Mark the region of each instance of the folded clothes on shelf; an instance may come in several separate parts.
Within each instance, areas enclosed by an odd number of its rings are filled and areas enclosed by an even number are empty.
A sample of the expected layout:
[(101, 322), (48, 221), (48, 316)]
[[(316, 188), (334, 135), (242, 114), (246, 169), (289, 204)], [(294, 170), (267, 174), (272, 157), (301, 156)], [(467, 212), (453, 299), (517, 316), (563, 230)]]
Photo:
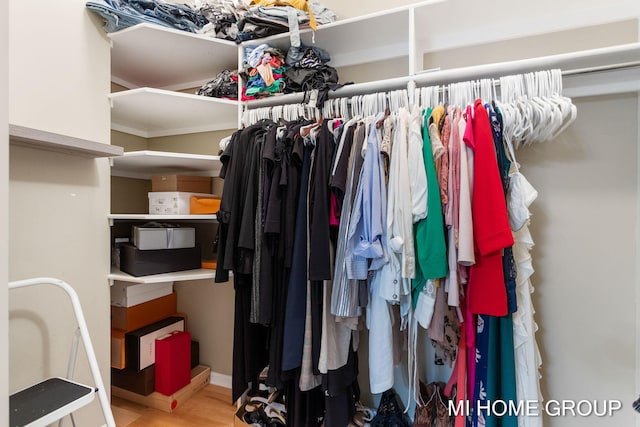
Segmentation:
[(89, 10), (101, 16), (104, 21), (104, 31), (109, 32), (118, 31), (140, 23), (149, 23), (190, 32), (197, 32), (207, 23), (207, 19), (187, 5), (170, 3), (159, 0), (90, 0), (85, 5)]
[(194, 8), (210, 22), (198, 32), (205, 34), (209, 34), (219, 38), (240, 42), (262, 38), (272, 35), (291, 31), (297, 33), (298, 28), (306, 28), (310, 27), (315, 30), (317, 24), (327, 24), (336, 20), (336, 14), (318, 1), (309, 2), (296, 0), (253, 0), (247, 5), (244, 1), (234, 0), (198, 0)]

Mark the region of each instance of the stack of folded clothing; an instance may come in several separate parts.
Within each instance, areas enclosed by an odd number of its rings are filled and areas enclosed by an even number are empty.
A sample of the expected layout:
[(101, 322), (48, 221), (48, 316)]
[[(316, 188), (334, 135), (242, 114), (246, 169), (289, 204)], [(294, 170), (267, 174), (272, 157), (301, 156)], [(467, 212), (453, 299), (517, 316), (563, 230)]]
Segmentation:
[(199, 33), (218, 38), (234, 41), (238, 41), (238, 25), (249, 12), (248, 8), (243, 2), (236, 0), (200, 0), (193, 6), (196, 11), (206, 18), (208, 22), (199, 32)]
[(316, 24), (326, 24), (336, 20), (336, 14), (316, 1), (309, 2), (294, 0), (251, 0), (249, 7), (239, 0), (200, 0), (194, 8), (210, 22), (199, 32), (239, 43), (243, 41), (261, 38), (280, 33), (291, 31), (297, 33), (299, 28), (309, 28), (316, 29)]
[(223, 70), (213, 79), (201, 86), (196, 92), (197, 95), (228, 99), (237, 100), (238, 98), (238, 75), (237, 71), (227, 70)]
[(331, 56), (324, 50), (315, 46), (306, 46), (302, 44), (299, 46), (291, 46), (287, 52), (286, 61), (287, 69), (285, 73), (286, 82), (285, 93), (300, 92), (305, 92), (313, 90), (319, 90), (319, 95), (316, 104), (319, 108), (326, 99), (329, 90), (334, 90), (342, 86), (338, 83), (339, 79), (338, 74), (336, 69), (328, 65)]
[(206, 18), (187, 5), (171, 3), (160, 0), (90, 0), (85, 4), (88, 9), (102, 17), (105, 23), (104, 28), (106, 32), (114, 32), (137, 24), (146, 22), (190, 32), (198, 32), (207, 22)]
[(261, 98), (278, 94), (283, 93), (286, 85), (284, 75), (286, 70), (284, 53), (279, 49), (272, 47), (267, 44), (262, 44), (254, 48), (247, 48), (243, 66), (243, 78), (245, 82), (245, 89), (243, 95), (246, 99)]

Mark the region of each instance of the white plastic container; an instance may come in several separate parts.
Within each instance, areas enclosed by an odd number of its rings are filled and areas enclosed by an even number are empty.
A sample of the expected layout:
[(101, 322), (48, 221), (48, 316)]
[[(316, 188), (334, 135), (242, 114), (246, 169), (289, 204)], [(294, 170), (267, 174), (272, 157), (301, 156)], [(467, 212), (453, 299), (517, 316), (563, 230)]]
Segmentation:
[(216, 196), (212, 194), (194, 193), (186, 192), (148, 192), (149, 202), (149, 214), (152, 215), (156, 214), (161, 215), (190, 215), (190, 202), (191, 196), (206, 197), (214, 198)]
[(173, 291), (173, 282), (145, 283), (136, 283), (120, 281), (116, 280), (110, 290), (111, 296), (111, 305), (122, 307), (129, 307), (171, 294)]

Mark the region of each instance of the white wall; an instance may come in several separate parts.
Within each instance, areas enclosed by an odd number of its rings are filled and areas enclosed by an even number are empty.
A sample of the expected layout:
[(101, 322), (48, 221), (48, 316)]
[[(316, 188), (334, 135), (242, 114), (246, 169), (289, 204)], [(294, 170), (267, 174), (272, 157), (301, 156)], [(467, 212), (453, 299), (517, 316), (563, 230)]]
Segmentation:
[[(635, 0), (617, 0), (605, 2), (574, 0), (538, 0), (533, 2), (524, 0), (494, 0), (490, 3), (461, 0), (446, 0), (439, 2), (435, 1), (423, 11), (429, 25), (418, 29), (417, 38), (419, 48), (423, 51), (436, 51), (493, 42), (534, 35), (636, 18), (640, 16), (640, 3)], [(340, 19), (347, 18), (422, 2), (416, 2), (408, 0), (385, 0), (354, 1), (324, 0), (322, 4), (335, 11)]]
[[(9, 279), (14, 280), (40, 276), (52, 276), (65, 280), (73, 286), (79, 295), (106, 387), (110, 386), (110, 335), (109, 290), (106, 276), (109, 270), (109, 229), (106, 217), (109, 211), (110, 173), (107, 159), (95, 160), (13, 146), (10, 151), (9, 206)], [(98, 19), (86, 10), (84, 0), (68, 0), (62, 2), (9, 0), (7, 20), (9, 31), (9, 119), (10, 123), (109, 144), (110, 134), (110, 109), (108, 101), (110, 74), (109, 43)], [(10, 365), (9, 386), (11, 392), (39, 380), (44, 376), (65, 374), (73, 329), (70, 304), (60, 291), (45, 290), (13, 290), (9, 300), (9, 359)], [(76, 419), (79, 426), (103, 425), (97, 400), (81, 412)], [(75, 377), (80, 381), (93, 384), (82, 348)]]
[(550, 418), (548, 426), (632, 426), (637, 416), (630, 406), (635, 398), (636, 338), (636, 230), (638, 194), (637, 174), (638, 118), (638, 96), (631, 94), (577, 99), (578, 117), (572, 126), (555, 141), (521, 149), (517, 153), (523, 172), (540, 193), (532, 208), (533, 212), (531, 230), (536, 245), (533, 252), (536, 318), (540, 328), (537, 335), (543, 357), (542, 376), (543, 395), (547, 400), (620, 399), (624, 409), (612, 418)]
[[(8, 166), (8, 77), (8, 3), (3, 1), (0, 5), (0, 51), (0, 236), (8, 236)], [(8, 397), (8, 372), (8, 317), (7, 297), (8, 267), (8, 241), (6, 237), (0, 237), (0, 400), (0, 425), (8, 425)]]

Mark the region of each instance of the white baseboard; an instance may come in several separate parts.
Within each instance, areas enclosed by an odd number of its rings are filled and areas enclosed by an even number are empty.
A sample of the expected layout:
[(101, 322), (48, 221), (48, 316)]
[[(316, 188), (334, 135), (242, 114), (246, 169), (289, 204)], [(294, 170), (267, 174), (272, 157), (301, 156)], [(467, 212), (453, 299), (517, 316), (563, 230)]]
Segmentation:
[(231, 389), (232, 387), (232, 376), (219, 373), (211, 371), (210, 376), (210, 384), (211, 384)]

